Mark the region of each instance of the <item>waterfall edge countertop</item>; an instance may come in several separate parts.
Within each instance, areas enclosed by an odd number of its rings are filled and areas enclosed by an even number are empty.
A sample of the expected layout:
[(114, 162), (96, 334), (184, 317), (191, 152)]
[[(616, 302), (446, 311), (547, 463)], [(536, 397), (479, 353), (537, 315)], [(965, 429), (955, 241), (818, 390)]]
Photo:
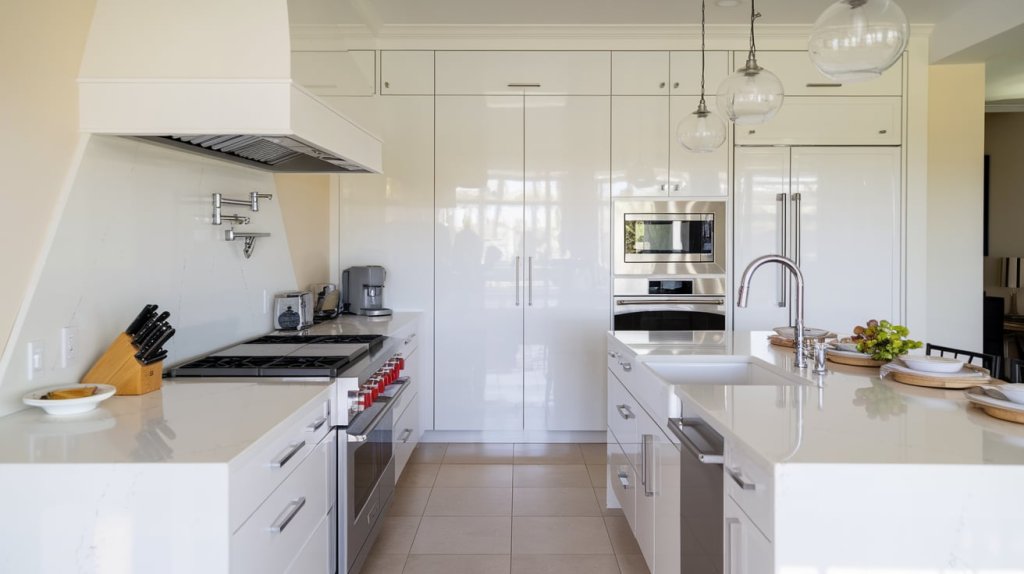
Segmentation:
[[(907, 385), (879, 377), (878, 369), (828, 363), (829, 373), (822, 376), (794, 368), (792, 350), (770, 345), (767, 332), (611, 332), (608, 345), (644, 366), (638, 370), (663, 386), (652, 390), (647, 405), (654, 410), (667, 410), (668, 416), (678, 416), (679, 401), (686, 404), (687, 416), (695, 412), (723, 435), (741, 444), (767, 465), (811, 463), (857, 464), (1024, 465), (1024, 426), (998, 420), (969, 405), (960, 390), (942, 390)], [(748, 384), (690, 384), (713, 372), (717, 363), (750, 363)], [(688, 384), (671, 384), (670, 379), (686, 376)]]

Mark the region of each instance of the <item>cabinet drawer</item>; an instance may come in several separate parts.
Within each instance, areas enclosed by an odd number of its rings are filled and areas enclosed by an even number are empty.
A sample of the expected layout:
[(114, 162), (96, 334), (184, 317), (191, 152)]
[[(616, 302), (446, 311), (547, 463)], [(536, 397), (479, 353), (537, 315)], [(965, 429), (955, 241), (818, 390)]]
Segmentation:
[(397, 482), (420, 438), (422, 431), (419, 419), (419, 395), (413, 395), (408, 401), (407, 407), (404, 412), (395, 422), (393, 435), (396, 466), (395, 471), (395, 478)]
[(478, 95), (523, 94), (524, 88), (508, 84), (527, 84), (540, 86), (526, 88), (527, 93), (534, 95), (608, 95), (610, 83), (610, 53), (606, 51), (437, 51), (435, 60), (436, 78), (436, 94), (441, 95)]
[(230, 470), (230, 490), (229, 511), (231, 530), (235, 531), (252, 513), (303, 461), (315, 448), (331, 429), (329, 399), (325, 398), (299, 411), (281, 425), (282, 430), (272, 432), (272, 437), (253, 450), (252, 454), (240, 461), (238, 467)]
[(762, 145), (777, 144), (800, 145), (901, 145), (902, 100), (898, 97), (859, 97), (853, 98), (829, 97), (787, 97), (781, 109), (775, 117), (764, 124), (752, 126), (736, 126), (735, 142), (739, 145)]
[(333, 563), (331, 549), (331, 531), (329, 520), (334, 515), (326, 515), (312, 535), (306, 542), (299, 554), (288, 568), (284, 574), (333, 574)]
[[(403, 371), (403, 376), (409, 376), (409, 380), (405, 383), (406, 387), (401, 394), (395, 401), (395, 405), (392, 407), (394, 420), (400, 419), (408, 407), (413, 401), (417, 393), (418, 387), (417, 378), (410, 373)], [(408, 360), (406, 364), (406, 369), (408, 369)]]
[(422, 50), (398, 50), (396, 51), (380, 51), (380, 74), (381, 78), (380, 91), (381, 95), (434, 95), (434, 52)]
[(375, 69), (375, 53), (371, 49), (357, 51), (296, 51), (291, 54), (293, 78), (301, 85), (314, 94), (322, 96), (370, 96), (374, 95)]
[[(777, 75), (783, 84), (786, 96), (808, 96), (825, 95), (842, 96), (846, 95), (863, 96), (900, 96), (902, 92), (902, 60), (895, 64), (878, 78), (868, 81), (849, 83), (837, 82), (821, 74), (814, 65), (806, 51), (757, 51), (758, 64)], [(738, 68), (746, 59), (746, 52), (735, 52), (734, 57)]]
[(324, 484), (328, 459), (328, 442), (318, 446), (263, 503), (232, 537), (231, 546), (231, 572), (250, 574), (262, 572), (275, 573), (283, 572), (299, 555), (303, 545), (310, 537), (329, 512), (328, 485)]
[(608, 381), (608, 410), (607, 414), (608, 428), (622, 448), (627, 457), (629, 463), (635, 467), (639, 467), (639, 443), (637, 421), (637, 416), (647, 416), (637, 402), (619, 381), (614, 374), (609, 374)]
[(723, 541), (724, 545), (724, 574), (771, 574), (775, 573), (773, 544), (753, 524), (741, 508), (732, 500), (727, 497), (724, 502)]
[(607, 445), (607, 461), (608, 483), (622, 510), (631, 528), (635, 533), (636, 511), (636, 474), (620, 445), (610, 436)]
[(727, 444), (723, 476), (725, 493), (737, 503), (769, 540), (773, 539), (773, 476), (770, 469), (756, 462), (746, 452)]
[[(670, 66), (671, 94), (676, 95), (700, 95), (700, 87), (701, 55), (699, 51), (673, 51), (670, 55)], [(705, 91), (708, 99), (713, 100), (718, 87), (730, 72), (728, 64), (728, 51), (707, 51), (705, 59)]]

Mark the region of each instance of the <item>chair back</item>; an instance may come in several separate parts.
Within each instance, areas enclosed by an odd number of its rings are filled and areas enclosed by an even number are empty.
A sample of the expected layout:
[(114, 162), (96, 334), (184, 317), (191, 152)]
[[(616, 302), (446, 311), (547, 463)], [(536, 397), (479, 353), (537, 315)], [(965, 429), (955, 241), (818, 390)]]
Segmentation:
[(1009, 369), (1009, 379), (1011, 383), (1018, 384), (1024, 382), (1024, 360), (1015, 358), (1011, 358), (1008, 365)]
[(988, 354), (979, 352), (962, 350), (944, 346), (934, 345), (930, 343), (926, 345), (926, 355), (950, 356), (961, 359), (970, 364), (979, 365), (989, 371), (991, 376), (995, 378), (1003, 378), (1002, 363), (1002, 357), (998, 355)]

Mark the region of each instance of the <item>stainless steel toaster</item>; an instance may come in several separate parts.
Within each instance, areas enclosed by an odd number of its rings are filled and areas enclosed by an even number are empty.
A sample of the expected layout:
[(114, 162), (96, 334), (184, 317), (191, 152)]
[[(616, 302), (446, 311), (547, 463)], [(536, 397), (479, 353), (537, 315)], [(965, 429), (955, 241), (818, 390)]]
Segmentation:
[(295, 291), (276, 294), (274, 305), (274, 329), (279, 330), (300, 330), (308, 328), (313, 325), (314, 306), (312, 293), (308, 291)]

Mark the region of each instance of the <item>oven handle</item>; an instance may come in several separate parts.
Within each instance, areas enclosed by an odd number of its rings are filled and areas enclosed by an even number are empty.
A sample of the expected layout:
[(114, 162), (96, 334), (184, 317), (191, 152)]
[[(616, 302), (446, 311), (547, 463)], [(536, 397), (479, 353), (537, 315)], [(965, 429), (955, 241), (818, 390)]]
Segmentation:
[(717, 306), (726, 304), (724, 299), (689, 299), (681, 298), (679, 299), (622, 299), (616, 300), (616, 305), (620, 306), (633, 305), (713, 305)]
[(406, 380), (400, 386), (397, 392), (385, 403), (383, 407), (361, 431), (354, 432), (351, 428), (346, 431), (348, 435), (348, 442), (365, 442), (381, 421), (392, 409), (398, 401), (396, 399), (404, 393), (406, 389), (410, 386), (407, 377), (402, 377)]

